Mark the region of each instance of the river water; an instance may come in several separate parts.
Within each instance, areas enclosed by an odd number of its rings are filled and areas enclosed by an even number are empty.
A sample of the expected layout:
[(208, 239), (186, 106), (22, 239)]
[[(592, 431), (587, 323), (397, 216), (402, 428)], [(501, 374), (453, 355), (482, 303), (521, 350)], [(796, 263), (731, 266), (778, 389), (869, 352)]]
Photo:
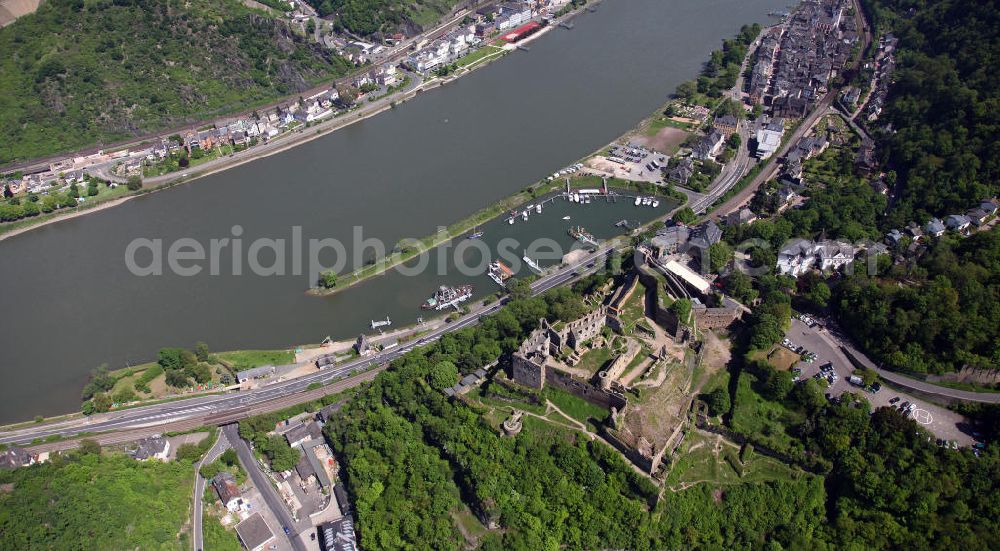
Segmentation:
[[(75, 410), (89, 370), (104, 362), (115, 368), (152, 359), (160, 346), (189, 346), (202, 339), (214, 350), (285, 347), (332, 338), (347, 338), (367, 329), (370, 320), (390, 316), (396, 327), (421, 315), (418, 305), (441, 283), (472, 282), (479, 297), (496, 289), (488, 278), (432, 271), (410, 277), (391, 273), (330, 297), (307, 297), (303, 291), (312, 284), (307, 274), (278, 276), (231, 275), (233, 266), (224, 253), (216, 276), (207, 267), (194, 277), (175, 275), (137, 277), (126, 267), (125, 250), (135, 238), (162, 239), (163, 250), (179, 238), (190, 238), (207, 247), (212, 239), (232, 238), (238, 225), (245, 248), (256, 238), (291, 239), (297, 225), (304, 239), (334, 238), (350, 244), (355, 225), (363, 228), (363, 235), (392, 244), (405, 237), (422, 237), (528, 185), (606, 144), (653, 111), (682, 80), (693, 78), (712, 50), (747, 22), (767, 22), (766, 12), (787, 7), (787, 0), (607, 0), (594, 12), (576, 17), (574, 30), (555, 29), (530, 44), (530, 52), (520, 51), (444, 87), (420, 95), (390, 111), (288, 151), (93, 214), (40, 228), (0, 242), (0, 369), (4, 383), (0, 392), (0, 423)], [(656, 213), (625, 202), (579, 206), (558, 200), (528, 221), (504, 228), (502, 221), (484, 227), (490, 245), (507, 232), (523, 238), (546, 236), (568, 246), (567, 226), (580, 222), (600, 238), (616, 233), (613, 223), (621, 218), (649, 219)], [(136, 257), (144, 262), (152, 257), (145, 248)], [(266, 249), (260, 263), (269, 264)]]

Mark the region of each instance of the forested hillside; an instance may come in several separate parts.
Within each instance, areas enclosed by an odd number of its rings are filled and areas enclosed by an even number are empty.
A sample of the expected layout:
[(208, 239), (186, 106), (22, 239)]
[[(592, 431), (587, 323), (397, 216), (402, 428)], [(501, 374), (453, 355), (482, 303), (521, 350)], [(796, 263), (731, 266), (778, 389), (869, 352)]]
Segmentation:
[(0, 164), (102, 143), (107, 143), (249, 107), (255, 103), (308, 89), (313, 83), (347, 72), (348, 62), (297, 35), (284, 24), (235, 0), (46, 0), (37, 11), (0, 30), (0, 158)]
[(940, 238), (911, 270), (905, 265), (896, 266), (880, 280), (860, 274), (849, 278), (837, 287), (834, 307), (855, 339), (876, 357), (894, 369), (922, 373), (943, 373), (969, 366), (988, 370), (1000, 368), (1000, 234), (995, 229), (963, 239), (954, 237)]
[(190, 522), (191, 493), (194, 473), (191, 458), (163, 464), (158, 461), (138, 462), (120, 453), (100, 456), (90, 451), (54, 456), (52, 462), (0, 473), (0, 547), (6, 550), (49, 549), (191, 549), (178, 537), (184, 525)]
[(896, 171), (900, 184), (900, 197), (889, 213), (886, 227), (900, 227), (913, 219), (964, 211), (988, 196), (1000, 193), (1000, 159), (995, 144), (1000, 125), (1000, 7), (996, 1), (968, 0), (865, 0), (879, 32), (896, 32), (900, 39), (899, 67), (880, 123), (890, 123), (893, 131), (883, 133), (880, 143), (887, 156), (888, 168)]
[(312, 5), (322, 17), (335, 15), (334, 23), (358, 35), (369, 35), (377, 32), (392, 33), (406, 27), (412, 31), (430, 24), (451, 10), (460, 0), (420, 0), (416, 2), (404, 0), (306, 0), (308, 4)]

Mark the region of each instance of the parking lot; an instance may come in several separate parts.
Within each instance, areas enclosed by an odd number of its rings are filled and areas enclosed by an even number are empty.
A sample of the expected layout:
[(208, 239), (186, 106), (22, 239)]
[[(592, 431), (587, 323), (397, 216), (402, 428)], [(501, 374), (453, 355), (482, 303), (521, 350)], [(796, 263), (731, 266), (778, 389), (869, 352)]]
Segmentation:
[(891, 407), (902, 408), (904, 403), (913, 404), (912, 411), (908, 414), (936, 437), (948, 441), (956, 441), (959, 446), (970, 446), (976, 442), (972, 436), (960, 430), (959, 426), (967, 426), (967, 420), (959, 414), (925, 400), (920, 400), (885, 386), (875, 394), (848, 382), (854, 370), (852, 364), (837, 347), (834, 337), (819, 326), (812, 327), (799, 319), (793, 318), (790, 329), (786, 336), (794, 345), (804, 347), (805, 351), (812, 352), (816, 358), (810, 363), (803, 361), (798, 362), (795, 367), (801, 369), (801, 378), (813, 377), (820, 373), (821, 367), (828, 363), (832, 364), (832, 376), (828, 376), (827, 380), (833, 379), (826, 391), (833, 397), (838, 397), (845, 392), (853, 392), (863, 395), (870, 403), (873, 409), (881, 407)]
[(667, 156), (661, 153), (636, 144), (630, 144), (626, 146), (620, 145), (612, 146), (607, 156), (598, 156), (588, 161), (588, 166), (608, 175), (636, 181), (645, 181), (660, 183), (663, 179), (661, 168), (667, 165)]

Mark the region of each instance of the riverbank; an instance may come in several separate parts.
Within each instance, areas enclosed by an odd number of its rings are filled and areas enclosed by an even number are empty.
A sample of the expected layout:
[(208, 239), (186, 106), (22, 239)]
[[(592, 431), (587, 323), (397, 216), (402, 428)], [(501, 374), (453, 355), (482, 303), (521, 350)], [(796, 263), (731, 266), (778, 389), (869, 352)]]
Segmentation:
[[(424, 79), (415, 73), (408, 75), (414, 80), (407, 87), (364, 104), (356, 109), (306, 127), (300, 128), (279, 136), (275, 140), (249, 148), (237, 153), (215, 159), (193, 168), (144, 179), (142, 188), (122, 197), (94, 204), (74, 207), (71, 212), (57, 212), (0, 224), (0, 241), (46, 225), (74, 218), (120, 205), (131, 199), (158, 192), (283, 152), (382, 113), (412, 99), (421, 93), (440, 87), (503, 58), (514, 49), (498, 48), (490, 43), (467, 55), (473, 56), (482, 49), (491, 48), (500, 50), (461, 66), (458, 70), (443, 77), (433, 76)], [(554, 20), (540, 32), (519, 42), (525, 44), (542, 36), (558, 26), (559, 22), (566, 21), (584, 12), (582, 7)]]

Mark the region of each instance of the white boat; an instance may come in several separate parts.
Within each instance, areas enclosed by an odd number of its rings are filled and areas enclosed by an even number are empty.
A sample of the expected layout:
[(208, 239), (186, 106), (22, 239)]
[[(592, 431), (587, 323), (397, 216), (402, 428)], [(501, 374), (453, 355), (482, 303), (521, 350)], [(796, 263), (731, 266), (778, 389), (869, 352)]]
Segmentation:
[(542, 204), (538, 204), (537, 206), (536, 204), (536, 212), (537, 214), (541, 214), (542, 212)]
[(514, 275), (511, 269), (501, 261), (498, 260), (490, 264), (488, 274), (492, 280), (502, 287), (505, 287), (505, 282)]
[(534, 209), (535, 205), (531, 204), (530, 204), (526, 206), (526, 211), (530, 211)]
[(384, 320), (371, 320), (371, 328), (374, 330), (382, 327), (391, 325), (391, 321), (389, 317)]
[(659, 205), (659, 201), (656, 199), (654, 199), (652, 203), (652, 207), (656, 209)]
[(525, 250), (525, 254), (522, 258), (529, 267), (530, 268), (535, 271), (541, 273), (542, 271), (541, 267), (534, 261), (528, 257)]
[(574, 193), (573, 198), (574, 202), (575, 202), (579, 203), (581, 198), (580, 199), (580, 195), (578, 193)]
[(650, 198), (646, 197), (645, 196), (642, 200), (642, 205), (644, 205), (645, 206), (650, 204)]
[(508, 219), (508, 223), (509, 225), (513, 225), (514, 223), (514, 218), (512, 217)]
[(636, 206), (640, 206), (642, 199), (641, 197), (636, 197), (634, 204)]
[(522, 219), (525, 221), (529, 220), (528, 219), (528, 211), (526, 210), (522, 212)]
[(565, 220), (569, 220), (572, 218), (569, 216), (565, 216), (561, 219)]

